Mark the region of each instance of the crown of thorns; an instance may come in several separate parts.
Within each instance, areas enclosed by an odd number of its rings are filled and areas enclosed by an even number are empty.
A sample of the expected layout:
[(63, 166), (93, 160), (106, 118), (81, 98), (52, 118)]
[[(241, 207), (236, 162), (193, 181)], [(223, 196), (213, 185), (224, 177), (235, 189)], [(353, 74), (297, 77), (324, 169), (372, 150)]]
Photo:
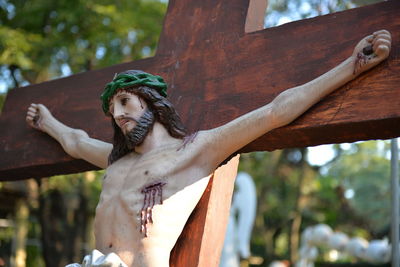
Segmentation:
[(142, 72), (135, 74), (120, 74), (115, 77), (112, 82), (108, 83), (100, 97), (102, 101), (102, 108), (105, 114), (109, 114), (109, 103), (110, 99), (115, 93), (119, 89), (129, 88), (130, 87), (140, 85), (144, 85), (152, 88), (158, 91), (159, 94), (167, 98), (167, 85), (163, 78), (160, 76), (150, 74), (148, 73)]

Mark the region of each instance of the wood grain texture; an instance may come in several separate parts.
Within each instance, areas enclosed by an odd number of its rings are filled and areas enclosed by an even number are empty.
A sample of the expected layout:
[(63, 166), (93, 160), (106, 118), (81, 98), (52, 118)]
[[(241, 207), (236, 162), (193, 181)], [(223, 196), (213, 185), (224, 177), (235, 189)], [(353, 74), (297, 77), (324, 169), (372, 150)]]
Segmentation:
[(227, 163), (216, 170), (195, 210), (191, 215), (171, 255), (170, 263), (171, 267), (215, 267), (219, 266), (219, 261), (224, 241), (229, 212), (239, 160), (239, 156), (236, 156)]

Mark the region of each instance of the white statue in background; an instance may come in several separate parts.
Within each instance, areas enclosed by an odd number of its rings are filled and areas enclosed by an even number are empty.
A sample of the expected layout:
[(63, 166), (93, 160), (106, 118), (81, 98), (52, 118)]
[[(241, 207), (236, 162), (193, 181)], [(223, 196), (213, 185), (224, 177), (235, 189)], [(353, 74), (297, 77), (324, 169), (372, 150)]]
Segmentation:
[(355, 237), (351, 238), (341, 232), (334, 232), (327, 224), (318, 224), (318, 225), (306, 228), (302, 234), (302, 239), (301, 246), (299, 250), (299, 254), (300, 258), (296, 264), (296, 267), (314, 267), (314, 262), (318, 256), (318, 251), (317, 247), (324, 247), (330, 250), (334, 250), (340, 253), (344, 253), (348, 255), (364, 261), (376, 264), (377, 263), (386, 263), (390, 261), (391, 253), (391, 245), (389, 244), (387, 239), (379, 240), (373, 240), (369, 242), (361, 237)]
[(235, 182), (235, 192), (233, 196), (233, 199), (228, 222), (227, 230), (221, 257), (220, 267), (240, 267), (240, 258), (250, 258), (250, 243), (251, 235), (256, 213), (256, 190), (255, 185), (251, 176), (244, 172), (239, 172)]

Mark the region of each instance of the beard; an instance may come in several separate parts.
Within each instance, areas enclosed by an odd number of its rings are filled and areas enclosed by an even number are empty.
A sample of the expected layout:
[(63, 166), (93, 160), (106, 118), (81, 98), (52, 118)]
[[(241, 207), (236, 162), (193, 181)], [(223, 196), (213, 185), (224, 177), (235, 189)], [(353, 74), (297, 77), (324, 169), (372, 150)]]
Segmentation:
[(155, 122), (155, 118), (153, 112), (147, 108), (145, 112), (138, 120), (134, 118), (130, 117), (124, 117), (124, 119), (133, 120), (136, 124), (136, 126), (131, 130), (127, 133), (125, 135), (125, 141), (128, 148), (132, 150), (137, 146), (141, 145), (147, 136), (148, 134), (152, 129)]

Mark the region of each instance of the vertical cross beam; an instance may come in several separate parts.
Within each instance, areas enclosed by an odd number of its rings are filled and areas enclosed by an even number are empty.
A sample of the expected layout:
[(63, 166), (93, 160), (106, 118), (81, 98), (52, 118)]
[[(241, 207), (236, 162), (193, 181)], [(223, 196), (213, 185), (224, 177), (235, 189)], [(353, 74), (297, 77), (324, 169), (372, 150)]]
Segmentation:
[(218, 267), (225, 235), (232, 195), (240, 156), (236, 156), (226, 164), (217, 169), (209, 183), (206, 190), (196, 208), (190, 217), (182, 233), (171, 254), (170, 263), (171, 267), (185, 267), (189, 266), (198, 267)]

